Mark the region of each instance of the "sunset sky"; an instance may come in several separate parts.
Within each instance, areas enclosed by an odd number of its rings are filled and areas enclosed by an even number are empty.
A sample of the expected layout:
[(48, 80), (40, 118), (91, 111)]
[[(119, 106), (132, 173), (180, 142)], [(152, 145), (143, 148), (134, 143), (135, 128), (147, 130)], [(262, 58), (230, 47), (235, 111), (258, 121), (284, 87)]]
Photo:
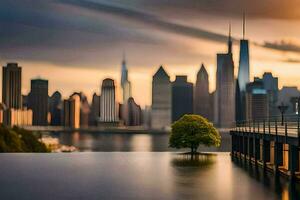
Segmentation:
[(2, 0), (0, 4), (0, 61), (2, 66), (9, 62), (18, 62), (23, 68), (23, 94), (29, 93), (31, 78), (41, 77), (49, 80), (49, 96), (57, 89), (66, 97), (76, 91), (82, 91), (90, 98), (94, 91), (99, 93), (101, 81), (106, 77), (114, 78), (118, 87), (120, 82), (121, 63), (123, 50), (126, 54), (130, 79), (132, 83), (133, 95), (137, 102), (143, 106), (151, 104), (151, 86), (152, 76), (161, 64), (163, 65), (173, 80), (176, 74), (183, 74), (188, 75), (190, 81), (195, 82), (196, 74), (203, 62), (210, 74), (210, 91), (215, 89), (216, 53), (225, 52), (229, 21), (232, 25), (232, 33), (235, 40), (234, 49), (234, 55), (236, 74), (238, 67), (239, 45), (238, 41), (242, 36), (242, 13), (246, 12), (246, 38), (251, 41), (250, 50), (250, 64), (251, 78), (262, 75), (264, 71), (270, 71), (279, 78), (279, 85), (300, 86), (300, 17), (299, 0), (165, 0), (17, 0)]

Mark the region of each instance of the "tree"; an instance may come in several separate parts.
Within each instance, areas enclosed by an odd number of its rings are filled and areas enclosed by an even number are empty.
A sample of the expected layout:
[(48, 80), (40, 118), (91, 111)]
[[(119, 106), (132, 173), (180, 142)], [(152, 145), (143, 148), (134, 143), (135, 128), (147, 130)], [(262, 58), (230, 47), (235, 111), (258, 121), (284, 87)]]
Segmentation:
[(0, 125), (0, 152), (49, 152), (49, 151), (45, 145), (41, 142), (38, 139), (34, 134), (33, 132), (23, 129), (16, 127), (11, 128)]
[(210, 122), (205, 118), (201, 116), (197, 115), (185, 115), (182, 117), (172, 125), (172, 131), (169, 139), (169, 143), (170, 147), (179, 149), (180, 148), (191, 148), (191, 154), (195, 154), (200, 144), (207, 146), (216, 146), (216, 147), (220, 146), (221, 138), (218, 132)]

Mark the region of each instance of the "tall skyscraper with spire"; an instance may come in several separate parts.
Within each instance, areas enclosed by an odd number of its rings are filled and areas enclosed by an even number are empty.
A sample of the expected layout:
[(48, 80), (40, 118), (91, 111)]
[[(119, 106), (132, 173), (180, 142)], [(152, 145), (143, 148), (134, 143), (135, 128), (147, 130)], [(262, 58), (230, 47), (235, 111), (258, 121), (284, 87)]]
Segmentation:
[(122, 95), (122, 99), (123, 103), (120, 107), (120, 117), (123, 121), (125, 125), (128, 125), (129, 123), (129, 118), (130, 118), (128, 110), (128, 99), (132, 97), (131, 90), (131, 84), (129, 80), (128, 79), (128, 71), (126, 63), (126, 59), (125, 52), (123, 54), (122, 66), (121, 73), (121, 81)]
[(122, 66), (121, 77), (121, 85), (123, 96), (122, 94), (123, 98), (123, 103), (124, 105), (131, 96), (131, 84), (129, 80), (128, 79), (128, 70), (126, 64), (126, 57), (124, 52), (123, 54)]
[(243, 38), (240, 42), (240, 54), (239, 65), (238, 74), (239, 94), (239, 98), (237, 98), (237, 102), (240, 106), (239, 110), (237, 110), (236, 121), (240, 121), (245, 120), (245, 111), (246, 107), (245, 103), (246, 85), (250, 82), (249, 61), (249, 51), (248, 40), (245, 39), (245, 28), (246, 23), (245, 18), (245, 14), (243, 14)]
[(231, 25), (229, 25), (228, 49), (228, 53), (217, 54), (217, 73), (215, 101), (215, 113), (214, 120), (217, 126), (222, 127), (232, 127), (234, 123), (235, 117), (235, 106), (234, 83), (234, 64), (232, 54), (232, 46), (231, 29)]
[(194, 113), (202, 116), (208, 119), (211, 119), (210, 99), (209, 89), (209, 85), (208, 74), (203, 64), (202, 64), (200, 69), (197, 74), (197, 78), (194, 90)]

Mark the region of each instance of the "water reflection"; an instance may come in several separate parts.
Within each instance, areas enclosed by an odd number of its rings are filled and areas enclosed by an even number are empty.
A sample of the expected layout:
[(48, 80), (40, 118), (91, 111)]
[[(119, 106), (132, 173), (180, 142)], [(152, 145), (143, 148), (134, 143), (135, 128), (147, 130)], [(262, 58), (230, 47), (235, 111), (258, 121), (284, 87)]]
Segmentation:
[(234, 158), (232, 160), (234, 164), (242, 169), (246, 172), (247, 172), (249, 176), (256, 180), (256, 181), (261, 183), (266, 187), (277, 194), (281, 200), (299, 200), (300, 198), (300, 185), (294, 180), (287, 180), (289, 179), (278, 174), (274, 174), (268, 171), (263, 170), (262, 168), (246, 161), (240, 159)]
[(177, 155), (173, 157), (172, 162), (172, 166), (178, 169), (181, 169), (181, 167), (192, 167), (198, 170), (201, 170), (201, 168), (211, 166), (215, 161), (215, 154), (200, 154), (194, 155), (192, 156), (188, 154), (178, 153)]
[[(103, 152), (122, 151), (162, 152), (167, 151), (176, 151), (176, 150), (169, 148), (168, 139), (169, 141), (169, 134), (165, 133), (157, 134), (143, 134), (121, 133), (99, 133), (79, 132), (75, 132), (71, 133), (67, 132), (57, 132), (55, 133), (50, 133), (50, 135), (59, 139), (60, 144), (65, 145), (71, 146), (75, 146), (80, 151), (99, 151)], [(229, 152), (231, 147), (231, 143), (229, 133), (222, 135), (222, 144), (220, 148), (209, 147), (200, 147), (198, 151), (211, 152)]]

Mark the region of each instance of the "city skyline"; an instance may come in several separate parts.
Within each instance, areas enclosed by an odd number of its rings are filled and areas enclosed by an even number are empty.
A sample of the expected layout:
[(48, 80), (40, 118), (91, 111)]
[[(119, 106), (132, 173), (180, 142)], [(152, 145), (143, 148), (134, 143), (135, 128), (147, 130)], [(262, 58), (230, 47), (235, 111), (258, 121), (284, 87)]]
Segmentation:
[[(132, 95), (138, 104), (143, 106), (151, 104), (151, 76), (161, 64), (165, 67), (173, 82), (176, 74), (188, 75), (188, 81), (195, 83), (197, 71), (201, 63), (205, 64), (209, 75), (210, 87), (210, 93), (215, 89), (216, 53), (225, 51), (228, 21), (231, 21), (234, 39), (233, 52), (236, 77), (239, 58), (239, 46), (237, 39), (242, 38), (242, 14), (244, 10), (227, 8), (216, 10), (219, 5), (206, 5), (201, 2), (187, 14), (186, 9), (191, 8), (193, 4), (192, 0), (183, 3), (177, 2), (166, 9), (166, 2), (151, 1), (153, 2), (135, 1), (126, 4), (118, 1), (111, 3), (104, 1), (97, 1), (97, 5), (101, 5), (101, 9), (87, 9), (86, 1), (59, 1), (55, 3), (51, 1), (40, 2), (32, 7), (27, 7), (31, 0), (26, 0), (25, 3), (1, 2), (1, 9), (6, 9), (0, 17), (2, 20), (0, 25), (4, 27), (1, 31), (0, 61), (2, 65), (12, 61), (20, 63), (24, 70), (22, 83), (23, 87), (22, 94), (27, 94), (30, 89), (30, 79), (40, 76), (45, 79), (49, 80), (49, 95), (58, 90), (62, 92), (63, 97), (67, 97), (74, 92), (82, 91), (87, 95), (90, 102), (93, 93), (98, 91), (99, 83), (108, 76), (116, 81), (116, 91), (120, 91), (120, 73), (119, 69), (123, 50), (126, 51), (130, 74), (129, 78), (132, 83)], [(280, 77), (279, 88), (284, 85), (293, 86), (299, 86), (300, 82), (294, 72), (299, 60), (298, 36), (300, 32), (296, 25), (299, 17), (297, 10), (293, 9), (297, 5), (295, 1), (289, 1), (290, 4), (280, 3), (281, 14), (276, 13), (264, 12), (263, 8), (259, 9), (259, 4), (266, 4), (266, 0), (261, 2), (255, 2), (245, 10), (247, 22), (246, 35), (250, 41), (251, 57), (251, 66), (250, 77), (260, 76), (266, 71), (272, 72), (275, 76)], [(152, 24), (148, 21), (136, 19), (133, 13), (150, 17), (154, 16), (158, 24)], [(162, 27), (162, 24), (176, 26), (184, 24), (183, 31), (178, 32)], [(18, 10), (11, 21), (5, 21), (8, 11), (13, 8)], [(27, 32), (35, 30), (39, 37), (29, 40)], [(128, 11), (122, 15), (110, 12), (116, 6), (121, 12)], [(280, 4), (276, 1), (271, 5), (273, 9), (278, 8)], [(190, 27), (195, 28), (196, 35), (189, 33)], [(209, 37), (205, 37), (200, 30), (207, 30)], [(152, 5), (153, 9), (145, 11), (146, 5)], [(49, 35), (53, 36), (46, 42), (42, 39)], [(265, 29), (264, 23), (269, 23), (271, 28)], [(57, 74), (68, 74), (73, 76), (57, 76)], [(179, 10), (178, 15), (174, 16), (174, 10)], [(67, 17), (63, 18), (65, 11), (68, 11)], [(285, 33), (286, 27), (289, 27), (289, 33)], [(53, 16), (52, 11), (57, 11), (57, 15)], [(138, 84), (141, 80), (144, 84), (142, 86)], [(50, 26), (41, 25), (46, 22)], [(38, 10), (31, 12), (37, 6)], [(116, 34), (110, 34), (113, 29)], [(138, 95), (142, 90), (144, 95)], [(205, 19), (210, 18), (209, 24)], [(240, 9), (245, 6), (236, 6)], [(124, 16), (127, 12), (130, 17)], [(291, 12), (285, 12), (288, 8)], [(285, 43), (279, 43), (282, 39)], [(39, 19), (34, 18), (39, 15)], [(15, 39), (17, 35), (19, 39)]]

